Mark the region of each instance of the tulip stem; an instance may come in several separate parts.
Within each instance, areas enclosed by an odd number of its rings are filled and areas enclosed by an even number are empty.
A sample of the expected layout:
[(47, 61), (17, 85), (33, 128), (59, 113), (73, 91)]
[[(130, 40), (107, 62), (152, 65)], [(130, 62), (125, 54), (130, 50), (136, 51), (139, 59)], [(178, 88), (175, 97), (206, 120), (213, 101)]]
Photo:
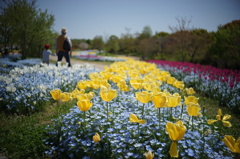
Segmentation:
[(172, 113), (172, 106), (170, 109), (170, 120), (171, 122), (173, 118)]
[(138, 139), (140, 135), (140, 124), (138, 122)]
[(194, 120), (194, 116), (192, 116), (192, 132), (193, 130)]
[(144, 118), (143, 115), (144, 113), (144, 109), (145, 103), (143, 103), (142, 112), (142, 118)]
[(181, 107), (181, 115), (180, 120), (182, 120), (183, 108), (183, 104)]
[[(204, 119), (203, 117), (202, 120), (202, 133), (204, 136)], [(204, 114), (205, 110), (205, 107), (203, 107), (203, 112), (202, 110), (203, 114), (202, 112), (204, 118), (205, 115), (205, 112)]]
[(160, 130), (160, 126), (161, 118), (160, 120), (161, 114), (160, 108), (158, 108), (159, 112), (158, 110), (159, 116), (159, 128)]
[(86, 111), (84, 111), (84, 124), (83, 125), (85, 130), (86, 128), (85, 129), (86, 126), (85, 119), (86, 115)]
[(107, 103), (107, 123), (108, 121), (108, 101)]
[(190, 124), (191, 116), (189, 116), (188, 123), (188, 130), (190, 126)]

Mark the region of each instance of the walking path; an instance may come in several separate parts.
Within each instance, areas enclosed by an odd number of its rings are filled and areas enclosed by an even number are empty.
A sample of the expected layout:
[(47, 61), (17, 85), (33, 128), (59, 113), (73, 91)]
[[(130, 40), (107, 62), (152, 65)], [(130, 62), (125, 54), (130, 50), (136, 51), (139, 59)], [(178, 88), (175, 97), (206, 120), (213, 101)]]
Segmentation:
[[(107, 62), (95, 61), (85, 61), (77, 59), (71, 58), (70, 60), (72, 65), (75, 64), (89, 64), (95, 66), (95, 68), (100, 69), (98, 70), (103, 70), (104, 68), (104, 66), (108, 66), (112, 63), (111, 62)], [(57, 60), (57, 56), (54, 56), (50, 55), (50, 60), (54, 61), (55, 63)], [(129, 57), (127, 58), (131, 58), (136, 60), (139, 60), (139, 58), (137, 57)], [(66, 61), (64, 57), (62, 60), (63, 63), (66, 63)], [(117, 56), (120, 57), (127, 57), (125, 56)]]
[[(75, 64), (90, 64), (94, 66), (95, 66), (95, 68), (102, 70), (104, 69), (104, 66), (109, 66), (110, 64), (111, 63), (103, 62), (89, 61), (90, 62), (86, 61), (80, 60), (72, 58), (70, 60), (72, 65)], [(50, 55), (50, 60), (55, 61), (53, 62), (57, 62), (57, 56), (54, 56)], [(66, 63), (66, 61), (63, 57), (62, 62), (65, 63)]]

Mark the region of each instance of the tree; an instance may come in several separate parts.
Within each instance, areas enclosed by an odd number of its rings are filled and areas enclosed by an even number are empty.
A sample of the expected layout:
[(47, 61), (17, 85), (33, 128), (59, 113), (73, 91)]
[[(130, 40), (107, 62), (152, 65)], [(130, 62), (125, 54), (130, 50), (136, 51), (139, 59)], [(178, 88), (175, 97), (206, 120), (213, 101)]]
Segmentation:
[(117, 53), (119, 49), (119, 46), (118, 37), (114, 35), (111, 35), (107, 42), (106, 46), (106, 50), (111, 53)]
[(4, 48), (6, 48), (8, 44), (12, 44), (13, 39), (12, 37), (13, 33), (12, 35), (13, 26), (11, 25), (9, 19), (8, 21), (8, 17), (1, 15), (0, 16), (0, 43), (3, 44)]
[(176, 25), (178, 26), (172, 27), (174, 26), (169, 26), (169, 28), (174, 34), (175, 32), (177, 36), (175, 36), (175, 40), (177, 40), (179, 51), (181, 55), (181, 60), (184, 62), (186, 59), (186, 48), (187, 40), (186, 42), (187, 36), (190, 34), (188, 34), (191, 29), (189, 28), (190, 22), (191, 24), (191, 19), (189, 19), (181, 17), (177, 17), (176, 19), (178, 24)]
[(147, 25), (147, 26), (144, 27), (141, 34), (140, 34), (138, 38), (140, 39), (151, 38), (152, 36), (152, 32), (151, 27)]
[[(6, 7), (2, 9), (1, 16), (1, 23), (7, 23), (6, 27), (11, 28), (10, 34), (11, 39), (15, 41), (12, 41), (21, 47), (22, 53), (22, 58), (25, 59), (28, 55), (35, 56), (39, 56), (39, 52), (43, 49), (44, 43), (53, 43), (53, 38), (54, 34), (52, 28), (54, 21), (54, 16), (47, 13), (47, 10), (43, 12), (39, 9), (37, 11), (36, 4), (36, 0), (30, 0), (32, 1), (24, 0), (15, 0), (7, 1), (3, 0), (6, 6)], [(1, 37), (6, 38), (6, 34), (1, 33)]]
[[(179, 57), (180, 56), (175, 57), (180, 60), (180, 59), (186, 61), (195, 62), (200, 63), (204, 58), (208, 50), (211, 43), (211, 34), (209, 34), (206, 30), (202, 29), (194, 29), (196, 30), (188, 31), (179, 31), (172, 34), (167, 38), (165, 45), (165, 50), (168, 50), (166, 51), (171, 52), (177, 55), (182, 55)], [(182, 38), (184, 37), (184, 41)]]
[(165, 43), (166, 43), (168, 38), (170, 35), (169, 33), (165, 32), (161, 32), (157, 33), (152, 37), (157, 40), (156, 42), (159, 48), (159, 50), (155, 53), (154, 58), (159, 59), (164, 59), (164, 56), (163, 58)]
[(126, 27), (127, 33), (121, 35), (121, 39), (119, 39), (120, 50), (122, 53), (127, 55), (128, 57), (129, 53), (134, 53), (136, 52), (135, 39), (129, 32), (130, 30), (131, 29), (127, 28)]
[(151, 38), (147, 38), (140, 40), (140, 41), (137, 48), (138, 48), (138, 52), (141, 54), (141, 58), (144, 60), (148, 58), (152, 58), (154, 55), (159, 49), (159, 44), (157, 39)]
[(104, 43), (102, 36), (95, 36), (91, 43), (91, 47), (94, 49), (97, 49), (101, 51), (102, 49), (103, 51)]
[(207, 30), (203, 29), (196, 29), (190, 32), (191, 33), (188, 40), (189, 40), (189, 45), (187, 49), (188, 51), (188, 55), (190, 58), (189, 62), (201, 62), (205, 56), (211, 44), (211, 34), (208, 33)]
[(236, 20), (219, 27), (218, 30), (213, 36), (214, 38), (213, 43), (210, 49), (209, 53), (211, 61), (214, 62), (213, 64), (219, 67), (226, 68), (236, 69), (240, 69), (240, 63), (239, 65), (240, 57), (240, 20)]

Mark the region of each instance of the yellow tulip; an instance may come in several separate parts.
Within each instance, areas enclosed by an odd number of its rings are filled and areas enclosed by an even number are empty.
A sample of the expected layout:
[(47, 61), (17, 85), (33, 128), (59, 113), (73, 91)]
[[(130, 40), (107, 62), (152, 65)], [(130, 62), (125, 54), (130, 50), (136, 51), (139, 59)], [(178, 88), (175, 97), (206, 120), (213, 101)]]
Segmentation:
[(199, 111), (201, 110), (201, 109), (198, 103), (197, 104), (191, 103), (187, 106), (187, 108), (186, 109), (188, 113), (189, 116), (197, 116), (201, 114)]
[(122, 91), (129, 91), (130, 89), (126, 83), (125, 80), (122, 80), (117, 83), (118, 88)]
[(188, 95), (191, 95), (196, 93), (192, 87), (188, 88), (185, 89)]
[(84, 94), (85, 92), (85, 90), (83, 89), (80, 90), (77, 88), (73, 90), (72, 93), (72, 97), (75, 98), (76, 98), (77, 95)]
[(170, 153), (171, 157), (178, 157), (177, 141), (181, 140), (183, 137), (186, 131), (186, 127), (183, 125), (182, 121), (179, 121), (176, 123), (167, 122), (166, 126), (166, 130), (168, 134), (170, 139), (173, 141), (170, 148)]
[(99, 87), (100, 81), (95, 79), (91, 81), (91, 87), (94, 89), (99, 89), (100, 85)]
[(148, 153), (144, 153), (144, 154), (146, 158), (147, 159), (153, 159), (154, 158), (154, 154), (150, 151), (146, 152)]
[(130, 70), (129, 72), (128, 70), (128, 75), (132, 78), (140, 78), (141, 74), (140, 76), (140, 73), (134, 70), (135, 71)]
[(176, 80), (173, 84), (173, 86), (182, 90), (184, 87), (184, 82), (182, 81), (178, 81)]
[(78, 101), (85, 100), (90, 100), (87, 95), (88, 94), (80, 94), (76, 96), (76, 97)]
[(56, 100), (57, 100), (61, 99), (62, 95), (62, 94), (61, 90), (57, 89), (50, 91), (50, 95), (51, 94), (53, 99)]
[(161, 93), (157, 93), (159, 94), (156, 94), (152, 96), (152, 100), (155, 106), (155, 108), (160, 108), (165, 107), (167, 101), (167, 97)]
[(61, 100), (65, 102), (69, 101), (71, 99), (71, 95), (73, 94), (66, 92), (62, 93), (61, 97), (62, 96)]
[(93, 92), (89, 92), (87, 95), (88, 99), (91, 100), (95, 95), (95, 93)]
[(101, 139), (99, 134), (97, 132), (93, 137), (93, 141), (96, 142), (100, 142)]
[(184, 95), (184, 103), (187, 105), (191, 103), (197, 104), (199, 99), (199, 98), (194, 97), (196, 96), (191, 96), (185, 97)]
[(176, 79), (173, 77), (168, 77), (167, 79), (167, 83), (171, 85), (175, 82)]
[(77, 103), (78, 106), (81, 111), (88, 111), (92, 106), (92, 102), (91, 104), (90, 100), (79, 100)]
[(229, 135), (225, 135), (223, 140), (222, 140), (225, 144), (229, 148), (231, 152), (236, 153), (240, 153), (240, 136), (237, 140), (236, 142), (234, 137)]
[(211, 119), (207, 120), (207, 122), (209, 125), (213, 124), (213, 123), (218, 121), (222, 121), (223, 125), (226, 127), (231, 127), (232, 125), (229, 121), (225, 121), (231, 118), (231, 117), (232, 116), (227, 114), (223, 116), (222, 114), (222, 110), (220, 109), (218, 109), (218, 114), (216, 115), (216, 119), (218, 120), (215, 120)]
[(145, 124), (146, 122), (146, 121), (142, 119), (140, 121), (137, 116), (133, 114), (130, 114), (130, 119), (129, 117), (130, 122), (135, 122), (141, 124)]
[(143, 88), (148, 91), (152, 91), (156, 86), (149, 82), (144, 82), (143, 84)]
[(142, 89), (143, 85), (143, 80), (141, 79), (131, 79), (130, 82), (130, 84), (135, 90)]
[(173, 94), (175, 95), (171, 95), (167, 96), (168, 100), (167, 105), (167, 107), (175, 107), (179, 105), (180, 105), (180, 99), (181, 97), (177, 94)]
[(108, 102), (112, 100), (116, 97), (117, 97), (117, 91), (113, 89), (109, 89), (103, 86), (102, 86), (100, 91), (100, 95), (102, 99), (103, 100), (107, 102)]
[(183, 137), (186, 131), (186, 127), (184, 125), (181, 120), (175, 123), (167, 122), (166, 126), (166, 130), (168, 133), (171, 140), (176, 141), (181, 140)]
[(87, 82), (85, 81), (79, 81), (77, 84), (78, 88), (82, 89), (86, 89), (87, 87)]
[(177, 93), (175, 93), (172, 95), (177, 97), (177, 105), (181, 105), (181, 96)]
[(109, 80), (112, 76), (113, 74), (109, 72), (103, 71), (101, 71), (100, 74), (104, 79)]
[(142, 103), (148, 103), (151, 99), (151, 94), (149, 92), (145, 91), (141, 92), (136, 92), (136, 99)]
[(111, 80), (115, 83), (117, 83), (121, 81), (122, 80), (124, 80), (122, 79), (124, 78), (119, 75), (111, 75), (113, 76), (109, 79)]

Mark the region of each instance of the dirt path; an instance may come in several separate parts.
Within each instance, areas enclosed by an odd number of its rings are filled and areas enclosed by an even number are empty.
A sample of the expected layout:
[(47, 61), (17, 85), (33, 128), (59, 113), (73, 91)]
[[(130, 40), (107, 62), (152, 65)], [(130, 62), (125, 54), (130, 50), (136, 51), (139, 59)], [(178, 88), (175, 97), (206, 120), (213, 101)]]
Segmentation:
[[(111, 64), (107, 62), (90, 61), (89, 62), (87, 61), (80, 60), (72, 58), (70, 60), (72, 65), (75, 64), (90, 64), (94, 66), (95, 66), (95, 68), (102, 70), (104, 69), (104, 66), (108, 66)], [(57, 56), (54, 56), (50, 55), (50, 60), (54, 61), (55, 63), (57, 60)], [(66, 61), (64, 57), (62, 60), (63, 63), (66, 63)]]

